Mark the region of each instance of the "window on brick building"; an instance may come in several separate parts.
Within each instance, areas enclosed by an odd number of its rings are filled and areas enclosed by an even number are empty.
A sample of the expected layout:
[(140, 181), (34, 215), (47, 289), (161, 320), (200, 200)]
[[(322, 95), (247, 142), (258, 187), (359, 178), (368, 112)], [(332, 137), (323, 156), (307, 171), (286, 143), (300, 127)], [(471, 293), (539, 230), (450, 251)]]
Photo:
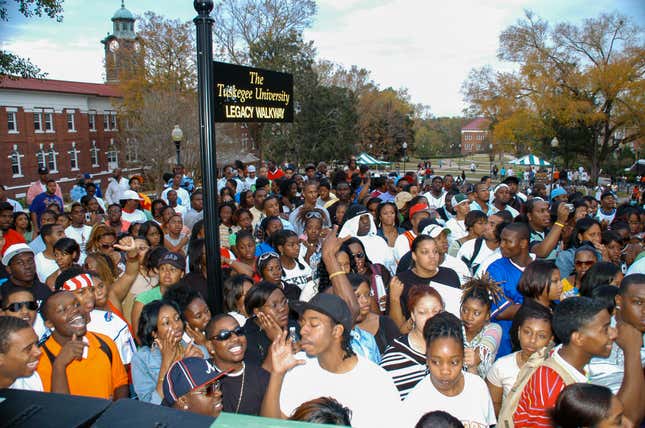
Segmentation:
[(98, 153), (100, 149), (98, 149), (96, 145), (96, 141), (93, 140), (91, 144), (90, 151), (90, 158), (92, 166), (93, 167), (98, 167), (99, 165), (99, 158)]
[(109, 115), (110, 117), (109, 113), (105, 113), (103, 116), (103, 121), (104, 131), (109, 131), (110, 122)]
[(75, 142), (72, 142), (72, 149), (68, 152), (70, 157), (70, 170), (75, 171), (79, 169), (79, 164), (78, 155), (80, 152), (77, 148)]
[(74, 110), (70, 110), (72, 111), (67, 111), (66, 115), (67, 119), (67, 124), (68, 132), (74, 132), (76, 131), (75, 124), (75, 119)]
[(135, 138), (128, 138), (126, 141), (126, 161), (129, 162), (137, 162), (139, 161), (138, 156), (138, 144)]
[(111, 142), (106, 153), (106, 157), (108, 164), (108, 169), (113, 170), (111, 169), (119, 168), (118, 161), (118, 151), (113, 139)]
[(10, 161), (12, 170), (12, 177), (14, 178), (23, 177), (22, 170), (22, 158), (25, 156), (20, 153), (16, 144), (14, 144), (9, 156)]
[(45, 152), (43, 144), (40, 144), (40, 148), (36, 154), (38, 166), (40, 168), (47, 168), (47, 153)]
[(45, 123), (44, 130), (47, 132), (54, 132), (54, 124), (53, 111), (44, 111), (44, 125)]
[(6, 109), (7, 113), (7, 121), (8, 133), (18, 133), (17, 113), (17, 109), (15, 108), (8, 108)]
[(91, 111), (88, 113), (88, 117), (89, 129), (91, 131), (96, 131), (96, 111)]
[(34, 114), (34, 130), (37, 132), (41, 132), (44, 130), (43, 125), (43, 113), (39, 111), (34, 111), (33, 116)]
[(47, 163), (48, 168), (50, 171), (50, 173), (56, 173), (58, 172), (57, 165), (57, 160), (58, 152), (56, 152), (54, 147), (54, 143), (50, 143), (50, 147), (47, 153)]

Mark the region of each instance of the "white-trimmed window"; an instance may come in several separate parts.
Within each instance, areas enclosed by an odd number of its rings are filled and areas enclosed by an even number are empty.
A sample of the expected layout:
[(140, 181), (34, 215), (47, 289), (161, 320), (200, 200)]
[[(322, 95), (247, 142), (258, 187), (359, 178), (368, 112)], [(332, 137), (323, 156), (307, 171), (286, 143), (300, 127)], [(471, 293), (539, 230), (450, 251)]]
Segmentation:
[(55, 151), (54, 144), (55, 143), (50, 143), (50, 147), (47, 153), (48, 166), (47, 164), (47, 166), (51, 174), (52, 173), (56, 173), (58, 172), (57, 165), (57, 157), (59, 153)]
[(17, 144), (14, 144), (11, 152), (10, 153), (9, 158), (11, 163), (12, 173), (12, 177), (15, 178), (23, 177), (22, 170), (22, 158), (25, 156), (19, 152)]
[(101, 150), (97, 148), (95, 139), (91, 142), (90, 153), (90, 158), (92, 166), (93, 167), (99, 167), (99, 157), (98, 152)]
[(70, 170), (75, 171), (79, 170), (79, 163), (78, 156), (80, 152), (77, 148), (76, 146), (76, 142), (72, 142), (72, 150), (68, 151), (70, 159)]
[(88, 114), (89, 131), (96, 131), (96, 111), (89, 111)]
[(115, 112), (111, 112), (110, 115), (110, 129), (114, 131), (118, 130), (117, 129), (117, 125), (116, 114)]
[(110, 117), (109, 113), (104, 113), (103, 117), (103, 121), (104, 131), (109, 131), (110, 129)]
[(126, 143), (126, 161), (129, 162), (137, 162), (139, 161), (138, 154), (138, 143), (136, 139), (134, 138), (127, 138)]
[(35, 111), (33, 112), (34, 120), (34, 128), (35, 132), (39, 133), (44, 131), (43, 122), (43, 115), (42, 111)]
[(17, 116), (17, 108), (13, 107), (15, 108), (7, 107), (9, 108), (6, 108), (7, 115), (7, 119), (8, 133), (11, 134), (15, 134), (19, 133), (18, 127)]
[(44, 128), (45, 132), (55, 132), (54, 127), (54, 120), (53, 111), (51, 110), (46, 110), (42, 113), (44, 113)]
[(117, 168), (119, 168), (118, 161), (118, 151), (113, 139), (111, 139), (111, 141), (107, 151), (106, 152), (106, 157), (108, 164), (108, 169), (111, 170)]
[(76, 132), (75, 123), (75, 110), (67, 110), (66, 113), (67, 124), (68, 132)]
[(39, 150), (36, 153), (37, 161), (39, 169), (40, 168), (47, 168), (47, 154), (44, 149), (44, 146), (41, 142)]

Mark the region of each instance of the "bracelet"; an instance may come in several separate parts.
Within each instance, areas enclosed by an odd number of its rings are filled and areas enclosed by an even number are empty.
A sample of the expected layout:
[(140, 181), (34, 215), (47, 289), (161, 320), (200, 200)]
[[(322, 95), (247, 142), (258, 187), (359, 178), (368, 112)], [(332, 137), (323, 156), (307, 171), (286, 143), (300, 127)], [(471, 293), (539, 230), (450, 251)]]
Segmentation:
[(554, 225), (559, 226), (563, 228), (565, 227), (565, 225), (559, 222), (555, 222)]
[(338, 271), (329, 275), (329, 280), (330, 280), (337, 276), (341, 275), (345, 275), (346, 273), (343, 271)]

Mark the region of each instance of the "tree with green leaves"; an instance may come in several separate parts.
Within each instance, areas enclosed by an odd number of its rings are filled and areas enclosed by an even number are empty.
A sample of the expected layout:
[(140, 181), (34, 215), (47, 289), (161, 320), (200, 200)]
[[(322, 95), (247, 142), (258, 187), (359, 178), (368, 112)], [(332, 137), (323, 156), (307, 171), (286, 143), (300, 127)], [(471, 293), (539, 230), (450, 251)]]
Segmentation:
[[(39, 67), (33, 64), (30, 60), (0, 48), (0, 80), (5, 76), (12, 78), (18, 77), (29, 78), (44, 78), (46, 75)], [(63, 0), (13, 0), (17, 5), (19, 13), (28, 18), (36, 16), (39, 17), (46, 16), (60, 22), (63, 20)], [(8, 0), (0, 0), (0, 21), (9, 22), (9, 13)]]

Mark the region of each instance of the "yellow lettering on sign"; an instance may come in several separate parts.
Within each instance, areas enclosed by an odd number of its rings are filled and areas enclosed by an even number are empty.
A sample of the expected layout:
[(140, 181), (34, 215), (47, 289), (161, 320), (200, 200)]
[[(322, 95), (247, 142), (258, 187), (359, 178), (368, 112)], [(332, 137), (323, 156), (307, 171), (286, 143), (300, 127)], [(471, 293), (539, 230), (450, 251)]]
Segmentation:
[(249, 106), (227, 105), (225, 107), (225, 114), (227, 118), (235, 118), (252, 119), (254, 115), (253, 112), (253, 107)]
[(283, 108), (267, 107), (256, 107), (255, 110), (257, 118), (264, 119), (284, 119), (284, 114), (285, 110)]

